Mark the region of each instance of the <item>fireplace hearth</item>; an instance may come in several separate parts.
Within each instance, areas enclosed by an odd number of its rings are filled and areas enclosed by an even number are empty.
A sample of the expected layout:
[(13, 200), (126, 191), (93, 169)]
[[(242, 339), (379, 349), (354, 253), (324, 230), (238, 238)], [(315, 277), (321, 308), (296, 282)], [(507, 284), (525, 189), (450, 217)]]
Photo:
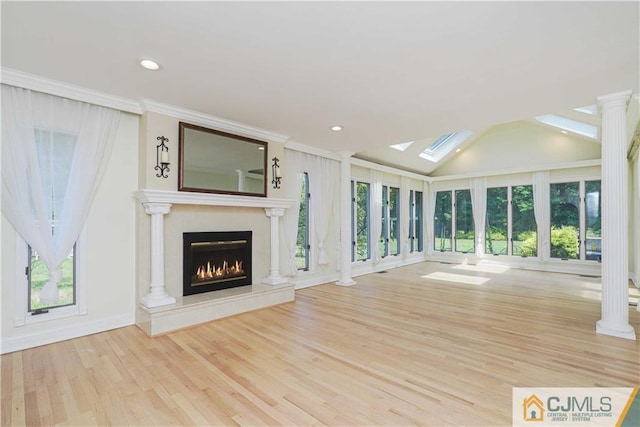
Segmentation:
[(233, 231), (231, 232), (195, 232), (183, 233), (183, 296), (237, 287), (251, 284), (251, 260), (252, 248), (251, 243), (252, 231)]

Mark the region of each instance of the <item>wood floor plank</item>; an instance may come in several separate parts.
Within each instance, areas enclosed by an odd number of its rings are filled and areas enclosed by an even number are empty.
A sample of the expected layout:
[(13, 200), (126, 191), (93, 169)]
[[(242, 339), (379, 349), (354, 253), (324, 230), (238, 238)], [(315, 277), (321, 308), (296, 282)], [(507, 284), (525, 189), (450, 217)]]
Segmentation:
[[(640, 382), (640, 343), (595, 334), (595, 323), (600, 317), (600, 279), (561, 274), (434, 263), (422, 263), (357, 278), (357, 285), (348, 288), (327, 284), (297, 291), (295, 302), (223, 319), (151, 339), (135, 326), (0, 356), (2, 380), (1, 425), (367, 425), (510, 426), (512, 387), (580, 387), (637, 386)], [(640, 334), (640, 313), (630, 309), (630, 322)]]

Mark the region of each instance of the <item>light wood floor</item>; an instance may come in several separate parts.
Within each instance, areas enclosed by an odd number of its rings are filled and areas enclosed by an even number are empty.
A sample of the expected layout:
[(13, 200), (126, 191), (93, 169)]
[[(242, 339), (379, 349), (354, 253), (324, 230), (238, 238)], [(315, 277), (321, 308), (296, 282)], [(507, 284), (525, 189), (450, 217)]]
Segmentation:
[[(435, 263), (423, 263), (358, 278), (353, 288), (329, 284), (298, 291), (296, 302), (228, 318), (151, 339), (134, 326), (2, 356), (2, 425), (362, 425), (511, 426), (511, 395), (513, 386), (637, 386), (640, 382), (640, 342), (595, 335), (595, 323), (600, 317), (599, 280), (577, 276), (515, 270), (504, 271)], [(640, 334), (640, 315), (633, 308), (629, 320)]]

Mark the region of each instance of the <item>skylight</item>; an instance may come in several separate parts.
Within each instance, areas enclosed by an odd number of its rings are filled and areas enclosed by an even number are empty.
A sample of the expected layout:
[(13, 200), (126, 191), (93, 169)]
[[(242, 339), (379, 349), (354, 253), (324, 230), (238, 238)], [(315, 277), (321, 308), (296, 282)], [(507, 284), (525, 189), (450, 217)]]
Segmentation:
[(598, 127), (584, 123), (552, 114), (545, 114), (547, 115), (537, 116), (536, 120), (542, 123), (577, 134), (593, 139), (598, 139)]
[(407, 142), (391, 145), (389, 147), (397, 150), (403, 152), (411, 146), (415, 141), (411, 141)]
[(576, 111), (591, 115), (597, 115), (598, 113), (598, 108), (596, 104), (575, 108), (574, 111)]
[(469, 137), (473, 133), (470, 131), (464, 131), (464, 132), (444, 134), (438, 138), (433, 142), (422, 152), (418, 155), (422, 158), (430, 161), (436, 163), (443, 158)]
[(441, 147), (451, 138), (456, 134), (454, 133), (449, 133), (451, 134), (446, 134), (441, 136), (437, 139), (424, 150), (424, 153), (431, 155), (433, 154)]

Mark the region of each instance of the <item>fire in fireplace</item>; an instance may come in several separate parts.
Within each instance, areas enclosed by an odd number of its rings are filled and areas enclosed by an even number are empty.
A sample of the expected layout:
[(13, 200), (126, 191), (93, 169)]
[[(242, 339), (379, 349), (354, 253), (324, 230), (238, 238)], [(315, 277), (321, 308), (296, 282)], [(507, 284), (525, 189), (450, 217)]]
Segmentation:
[(251, 231), (235, 231), (231, 232), (205, 232), (183, 233), (183, 263), (184, 267), (183, 290), (184, 296), (247, 285), (251, 284)]

